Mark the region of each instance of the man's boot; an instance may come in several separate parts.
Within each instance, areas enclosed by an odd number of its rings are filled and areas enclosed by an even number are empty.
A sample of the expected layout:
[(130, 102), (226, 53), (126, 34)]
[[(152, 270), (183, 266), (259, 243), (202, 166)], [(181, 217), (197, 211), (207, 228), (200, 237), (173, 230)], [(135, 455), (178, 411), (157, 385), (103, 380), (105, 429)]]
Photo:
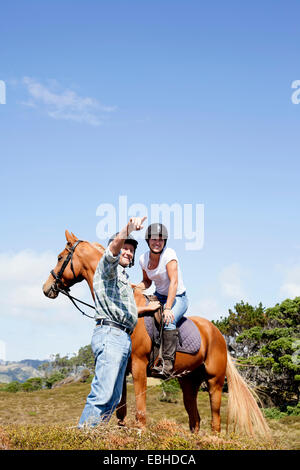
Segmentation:
[(163, 379), (168, 378), (172, 375), (173, 368), (175, 360), (177, 342), (178, 334), (178, 329), (169, 330), (163, 329), (162, 346), (162, 356), (163, 360), (161, 364), (157, 366), (153, 367), (151, 375), (154, 377)]

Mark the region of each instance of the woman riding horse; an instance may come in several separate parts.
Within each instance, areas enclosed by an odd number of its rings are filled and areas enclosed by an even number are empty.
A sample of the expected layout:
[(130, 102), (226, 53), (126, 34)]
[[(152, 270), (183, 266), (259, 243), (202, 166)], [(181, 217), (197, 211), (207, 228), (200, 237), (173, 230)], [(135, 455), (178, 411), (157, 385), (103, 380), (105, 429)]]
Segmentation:
[(143, 272), (143, 279), (141, 283), (137, 285), (137, 288), (148, 289), (154, 281), (156, 289), (154, 294), (163, 306), (163, 317), (164, 321), (162, 337), (162, 363), (155, 365), (152, 369), (151, 376), (159, 378), (167, 378), (171, 376), (173, 369), (175, 359), (178, 334), (178, 330), (176, 326), (187, 310), (188, 306), (188, 301), (176, 253), (172, 248), (166, 247), (168, 236), (167, 228), (161, 223), (154, 223), (147, 228), (145, 236), (149, 249), (146, 253), (142, 254), (139, 261)]

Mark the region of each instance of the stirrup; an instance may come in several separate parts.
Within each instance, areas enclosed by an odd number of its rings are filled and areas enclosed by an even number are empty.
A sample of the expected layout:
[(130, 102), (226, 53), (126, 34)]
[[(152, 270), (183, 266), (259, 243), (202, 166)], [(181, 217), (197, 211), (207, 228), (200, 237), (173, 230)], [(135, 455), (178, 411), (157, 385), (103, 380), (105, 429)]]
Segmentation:
[(162, 378), (163, 376), (163, 364), (159, 364), (161, 365), (155, 366), (151, 369), (151, 377), (158, 378)]
[(167, 372), (165, 371), (164, 362), (158, 366), (154, 366), (151, 370), (151, 376), (155, 378), (159, 378), (162, 379), (162, 380), (171, 378), (173, 375), (174, 370), (173, 367), (171, 368), (170, 372)]

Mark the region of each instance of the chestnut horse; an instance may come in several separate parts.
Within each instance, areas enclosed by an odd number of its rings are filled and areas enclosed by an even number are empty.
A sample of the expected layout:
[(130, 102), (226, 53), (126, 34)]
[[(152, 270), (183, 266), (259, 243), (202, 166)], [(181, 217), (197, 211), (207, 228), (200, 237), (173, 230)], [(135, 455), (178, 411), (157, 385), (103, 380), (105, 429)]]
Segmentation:
[[(222, 390), (226, 376), (228, 385), (228, 413), (227, 424), (233, 423), (242, 433), (269, 435), (269, 428), (259, 408), (251, 390), (238, 372), (227, 350), (226, 343), (220, 331), (209, 320), (196, 316), (190, 318), (198, 328), (201, 338), (201, 347), (196, 355), (177, 352), (174, 367), (174, 375), (177, 376), (183, 393), (184, 406), (188, 414), (190, 430), (195, 433), (199, 430), (200, 418), (197, 407), (197, 396), (199, 388), (202, 382), (206, 382), (210, 399), (211, 413), (211, 426), (213, 431), (220, 432), (220, 413)], [(58, 262), (43, 286), (43, 293), (50, 298), (57, 298), (60, 289), (67, 290), (76, 283), (86, 279), (93, 297), (93, 278), (98, 263), (105, 250), (101, 244), (78, 240), (75, 235), (65, 231), (67, 244), (63, 251), (58, 255)], [(129, 367), (133, 378), (136, 401), (136, 418), (141, 425), (146, 425), (146, 404), (147, 370), (152, 345), (151, 340), (146, 330), (143, 317), (139, 317), (137, 324), (132, 334), (132, 353)], [(126, 415), (126, 381), (125, 379), (122, 398), (116, 411), (119, 424), (123, 425)], [(134, 289), (134, 294), (137, 306), (141, 307), (147, 304), (147, 300), (140, 289)]]

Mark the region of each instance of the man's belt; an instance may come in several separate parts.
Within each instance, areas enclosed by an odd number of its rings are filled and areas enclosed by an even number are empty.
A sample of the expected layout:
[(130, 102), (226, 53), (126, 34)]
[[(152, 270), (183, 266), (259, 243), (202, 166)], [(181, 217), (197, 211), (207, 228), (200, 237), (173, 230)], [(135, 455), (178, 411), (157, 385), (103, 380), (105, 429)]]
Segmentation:
[(99, 325), (103, 326), (101, 325), (111, 326), (124, 331), (128, 334), (130, 335), (132, 334), (132, 330), (131, 329), (114, 322), (109, 320), (103, 319), (99, 319), (96, 324), (97, 326)]

